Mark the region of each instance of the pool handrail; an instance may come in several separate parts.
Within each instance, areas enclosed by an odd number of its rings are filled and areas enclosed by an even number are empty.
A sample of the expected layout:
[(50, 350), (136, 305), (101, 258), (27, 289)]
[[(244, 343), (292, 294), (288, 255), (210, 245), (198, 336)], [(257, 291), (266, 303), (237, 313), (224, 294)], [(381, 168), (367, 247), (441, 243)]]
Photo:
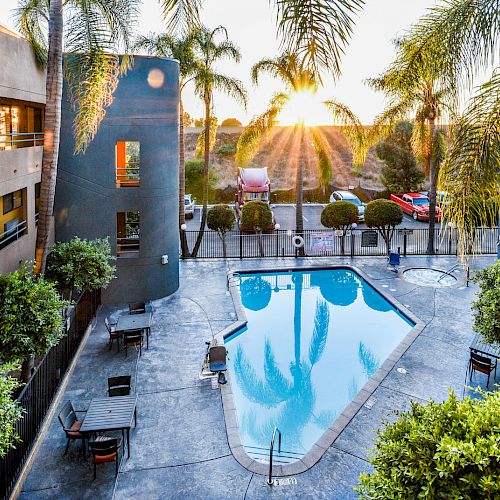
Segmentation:
[(269, 477), (267, 483), (270, 486), (274, 485), (273, 484), (272, 476), (273, 460), (273, 455), (276, 432), (278, 432), (278, 453), (281, 453), (281, 445), (282, 435), (280, 430), (275, 426), (273, 432), (271, 441), (270, 445), (269, 466)]

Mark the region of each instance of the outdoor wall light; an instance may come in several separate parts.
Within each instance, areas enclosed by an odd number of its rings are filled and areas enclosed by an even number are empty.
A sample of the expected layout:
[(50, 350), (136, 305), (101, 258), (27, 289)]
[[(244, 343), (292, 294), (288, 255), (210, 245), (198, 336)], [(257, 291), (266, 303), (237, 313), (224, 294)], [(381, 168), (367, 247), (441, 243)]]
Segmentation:
[(274, 227), (276, 230), (279, 230), (281, 226), (280, 225), (279, 223), (276, 223)]
[(187, 226), (184, 222), (180, 227), (181, 230), (185, 231), (187, 228)]
[(357, 223), (354, 223), (351, 225), (352, 229), (356, 229), (357, 227)]
[(291, 237), (292, 235), (292, 231), (291, 230), (287, 230), (287, 236)]

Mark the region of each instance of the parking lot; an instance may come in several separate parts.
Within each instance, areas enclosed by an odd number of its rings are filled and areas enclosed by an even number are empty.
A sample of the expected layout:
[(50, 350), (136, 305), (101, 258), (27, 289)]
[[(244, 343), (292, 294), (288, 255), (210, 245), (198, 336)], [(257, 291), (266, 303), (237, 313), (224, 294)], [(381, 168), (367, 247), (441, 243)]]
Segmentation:
[[(295, 205), (287, 204), (271, 205), (271, 206), (276, 221), (280, 226), (282, 230), (295, 229)], [(304, 204), (303, 209), (304, 229), (324, 229), (320, 221), (321, 213), (325, 205), (319, 204)], [(194, 218), (186, 220), (187, 228), (188, 231), (194, 231), (199, 229), (201, 214), (201, 207), (197, 205)], [(426, 228), (429, 222), (415, 221), (409, 216), (405, 214), (401, 227), (410, 228)], [(365, 229), (367, 226), (361, 223), (357, 226), (361, 229)], [(436, 227), (439, 227), (439, 223), (436, 223)]]

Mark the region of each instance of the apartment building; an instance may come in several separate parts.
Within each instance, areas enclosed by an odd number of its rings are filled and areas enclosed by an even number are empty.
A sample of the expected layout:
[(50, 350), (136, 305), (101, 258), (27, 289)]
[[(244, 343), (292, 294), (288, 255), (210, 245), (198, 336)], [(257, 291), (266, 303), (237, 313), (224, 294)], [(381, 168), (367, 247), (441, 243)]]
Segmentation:
[(17, 268), (22, 261), (33, 259), (36, 236), (37, 212), (41, 175), (45, 94), (45, 73), (38, 68), (30, 46), (22, 37), (0, 24), (0, 274), (5, 274)]

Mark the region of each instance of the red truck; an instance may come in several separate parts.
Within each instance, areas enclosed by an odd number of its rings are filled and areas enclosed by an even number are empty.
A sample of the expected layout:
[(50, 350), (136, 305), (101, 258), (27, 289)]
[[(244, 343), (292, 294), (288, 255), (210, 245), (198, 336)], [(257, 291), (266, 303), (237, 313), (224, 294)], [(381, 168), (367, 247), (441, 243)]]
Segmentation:
[[(405, 193), (403, 194), (391, 194), (391, 200), (400, 205), (404, 213), (412, 216), (415, 221), (429, 221), (429, 201), (428, 197), (420, 193)], [(435, 220), (440, 222), (442, 213), (440, 208), (436, 205)]]

